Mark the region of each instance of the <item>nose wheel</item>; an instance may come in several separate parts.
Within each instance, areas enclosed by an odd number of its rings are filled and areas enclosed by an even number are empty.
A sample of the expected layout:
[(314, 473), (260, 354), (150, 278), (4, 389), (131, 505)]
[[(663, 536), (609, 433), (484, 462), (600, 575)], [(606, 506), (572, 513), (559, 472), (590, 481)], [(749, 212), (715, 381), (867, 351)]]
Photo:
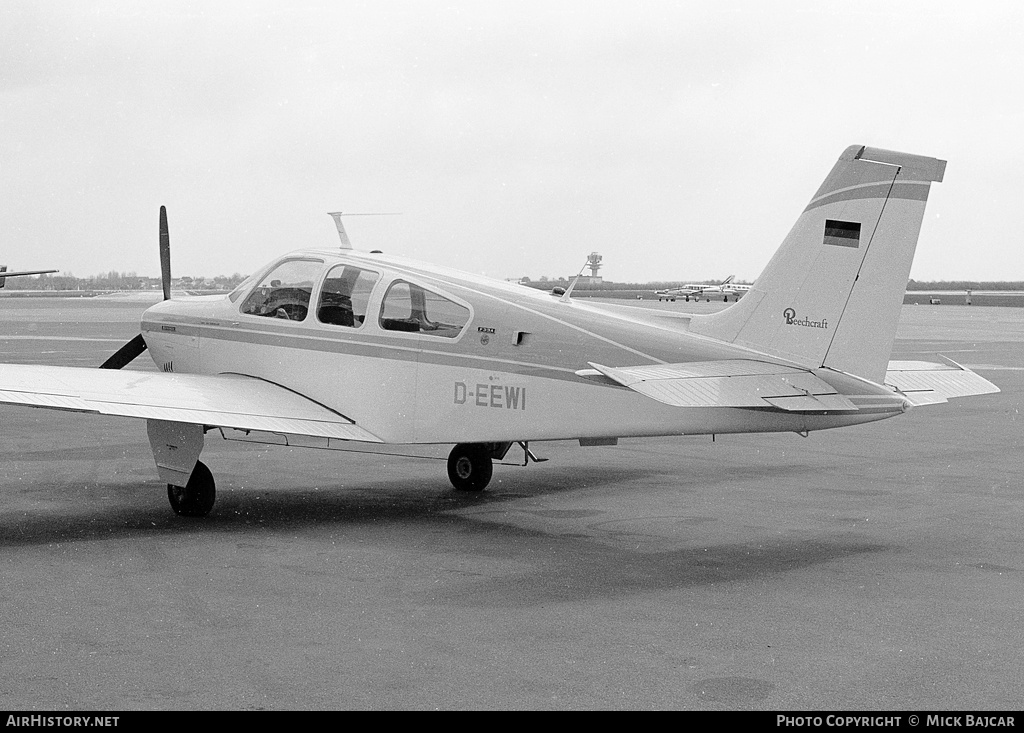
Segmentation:
[(208, 515), (214, 505), (216, 497), (215, 484), (212, 474), (206, 465), (201, 462), (197, 462), (185, 487), (168, 484), (168, 498), (172, 508), (177, 515), (191, 517), (200, 517)]
[(481, 491), (487, 486), (492, 476), (493, 470), (491, 450), (483, 444), (458, 444), (452, 450), (448, 459), (448, 476), (455, 489), (465, 491)]

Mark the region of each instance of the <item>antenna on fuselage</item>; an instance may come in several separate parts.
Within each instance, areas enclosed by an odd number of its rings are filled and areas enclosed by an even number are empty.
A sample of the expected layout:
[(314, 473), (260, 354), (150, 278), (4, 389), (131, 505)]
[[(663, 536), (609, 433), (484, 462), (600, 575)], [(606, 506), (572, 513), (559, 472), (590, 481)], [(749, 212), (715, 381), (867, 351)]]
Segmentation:
[(351, 242), (346, 232), (341, 219), (342, 216), (381, 216), (398, 215), (402, 212), (384, 212), (362, 213), (346, 213), (339, 211), (337, 212), (328, 212), (335, 222), (341, 243), (341, 250), (349, 250), (353, 249)]

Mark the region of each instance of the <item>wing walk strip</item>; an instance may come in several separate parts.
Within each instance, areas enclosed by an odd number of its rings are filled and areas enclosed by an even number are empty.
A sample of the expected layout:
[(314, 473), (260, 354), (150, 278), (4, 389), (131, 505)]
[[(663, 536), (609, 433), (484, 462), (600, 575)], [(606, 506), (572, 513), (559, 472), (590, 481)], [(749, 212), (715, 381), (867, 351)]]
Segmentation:
[[(590, 362), (595, 371), (626, 387), (665, 404), (681, 407), (775, 408), (787, 411), (816, 412), (858, 411), (856, 405), (830, 385), (807, 371), (754, 360), (727, 360), (613, 368)], [(592, 375), (591, 370), (581, 370), (580, 376)]]
[(290, 390), (260, 379), (238, 375), (204, 375), (95, 370), (67, 367), (2, 364), (0, 368), (0, 403), (231, 428), (380, 443), (381, 439), (343, 416)]

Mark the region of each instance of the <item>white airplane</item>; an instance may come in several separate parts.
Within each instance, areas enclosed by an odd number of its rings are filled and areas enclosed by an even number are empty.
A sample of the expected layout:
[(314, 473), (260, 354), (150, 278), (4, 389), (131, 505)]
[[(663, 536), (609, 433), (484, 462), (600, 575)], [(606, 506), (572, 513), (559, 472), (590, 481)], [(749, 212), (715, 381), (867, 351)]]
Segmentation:
[(724, 302), (728, 302), (730, 296), (733, 296), (733, 300), (736, 301), (740, 299), (740, 297), (750, 291), (751, 285), (730, 282), (727, 284), (723, 284), (718, 291), (722, 293)]
[[(944, 160), (852, 145), (841, 156), (747, 296), (720, 313), (685, 316), (638, 308), (615, 309), (393, 256), (342, 249), (306, 249), (282, 256), (259, 270), (228, 295), (166, 300), (145, 311), (140, 333), (98, 369), (0, 364), (0, 403), (145, 419), (156, 466), (174, 511), (182, 515), (205, 516), (216, 501), (211, 471), (199, 460), (206, 433), (216, 431), (226, 438), (340, 449), (356, 444), (452, 444), (447, 473), (456, 489), (482, 490), (492, 477), (492, 465), (518, 443), (525, 465), (536, 460), (530, 442), (572, 439), (584, 446), (615, 444), (619, 438), (729, 433), (813, 431), (862, 424), (902, 414), (915, 405), (943, 402), (948, 398), (997, 392), (998, 387), (954, 363), (888, 361), (930, 185), (943, 179)], [(147, 347), (159, 371), (118, 371)], [(166, 218), (161, 211), (161, 251), (168, 252)]]
[[(701, 296), (710, 293), (721, 293), (725, 287), (732, 283), (734, 277), (732, 274), (718, 285), (712, 284), (685, 284), (678, 287), (654, 291), (659, 297), (659, 301), (669, 301), (674, 302), (679, 297), (683, 297), (687, 303), (692, 295), (695, 301), (699, 301)], [(706, 299), (710, 302), (710, 296)]]
[(51, 269), (49, 270), (24, 271), (8, 272), (6, 265), (0, 265), (0, 288), (4, 287), (6, 283), (6, 279), (10, 277), (15, 277), (33, 275), (55, 273), (59, 271)]

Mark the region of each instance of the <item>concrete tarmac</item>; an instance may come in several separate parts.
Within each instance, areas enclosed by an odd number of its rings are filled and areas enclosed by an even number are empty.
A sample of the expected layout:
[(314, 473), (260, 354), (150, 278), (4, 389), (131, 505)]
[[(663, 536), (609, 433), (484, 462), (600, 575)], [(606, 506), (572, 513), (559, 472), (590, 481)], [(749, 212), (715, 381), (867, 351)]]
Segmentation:
[[(218, 504), (202, 521), (175, 517), (153, 464), (143, 421), (0, 406), (0, 708), (13, 710), (614, 709), (880, 711), (994, 711), (1021, 707), (1024, 578), (1021, 411), (1024, 362), (1024, 309), (905, 306), (894, 358), (935, 360), (943, 353), (999, 384), (1003, 392), (919, 409), (882, 423), (821, 433), (634, 440), (599, 449), (558, 442), (531, 446), (551, 462), (527, 467), (499, 466), (489, 490), (476, 497), (451, 490), (441, 461), (234, 444), (209, 436), (203, 456), (218, 481)], [(143, 304), (35, 299), (0, 302), (0, 362), (96, 365), (135, 333)], [(645, 307), (703, 310), (722, 304), (644, 303)]]

